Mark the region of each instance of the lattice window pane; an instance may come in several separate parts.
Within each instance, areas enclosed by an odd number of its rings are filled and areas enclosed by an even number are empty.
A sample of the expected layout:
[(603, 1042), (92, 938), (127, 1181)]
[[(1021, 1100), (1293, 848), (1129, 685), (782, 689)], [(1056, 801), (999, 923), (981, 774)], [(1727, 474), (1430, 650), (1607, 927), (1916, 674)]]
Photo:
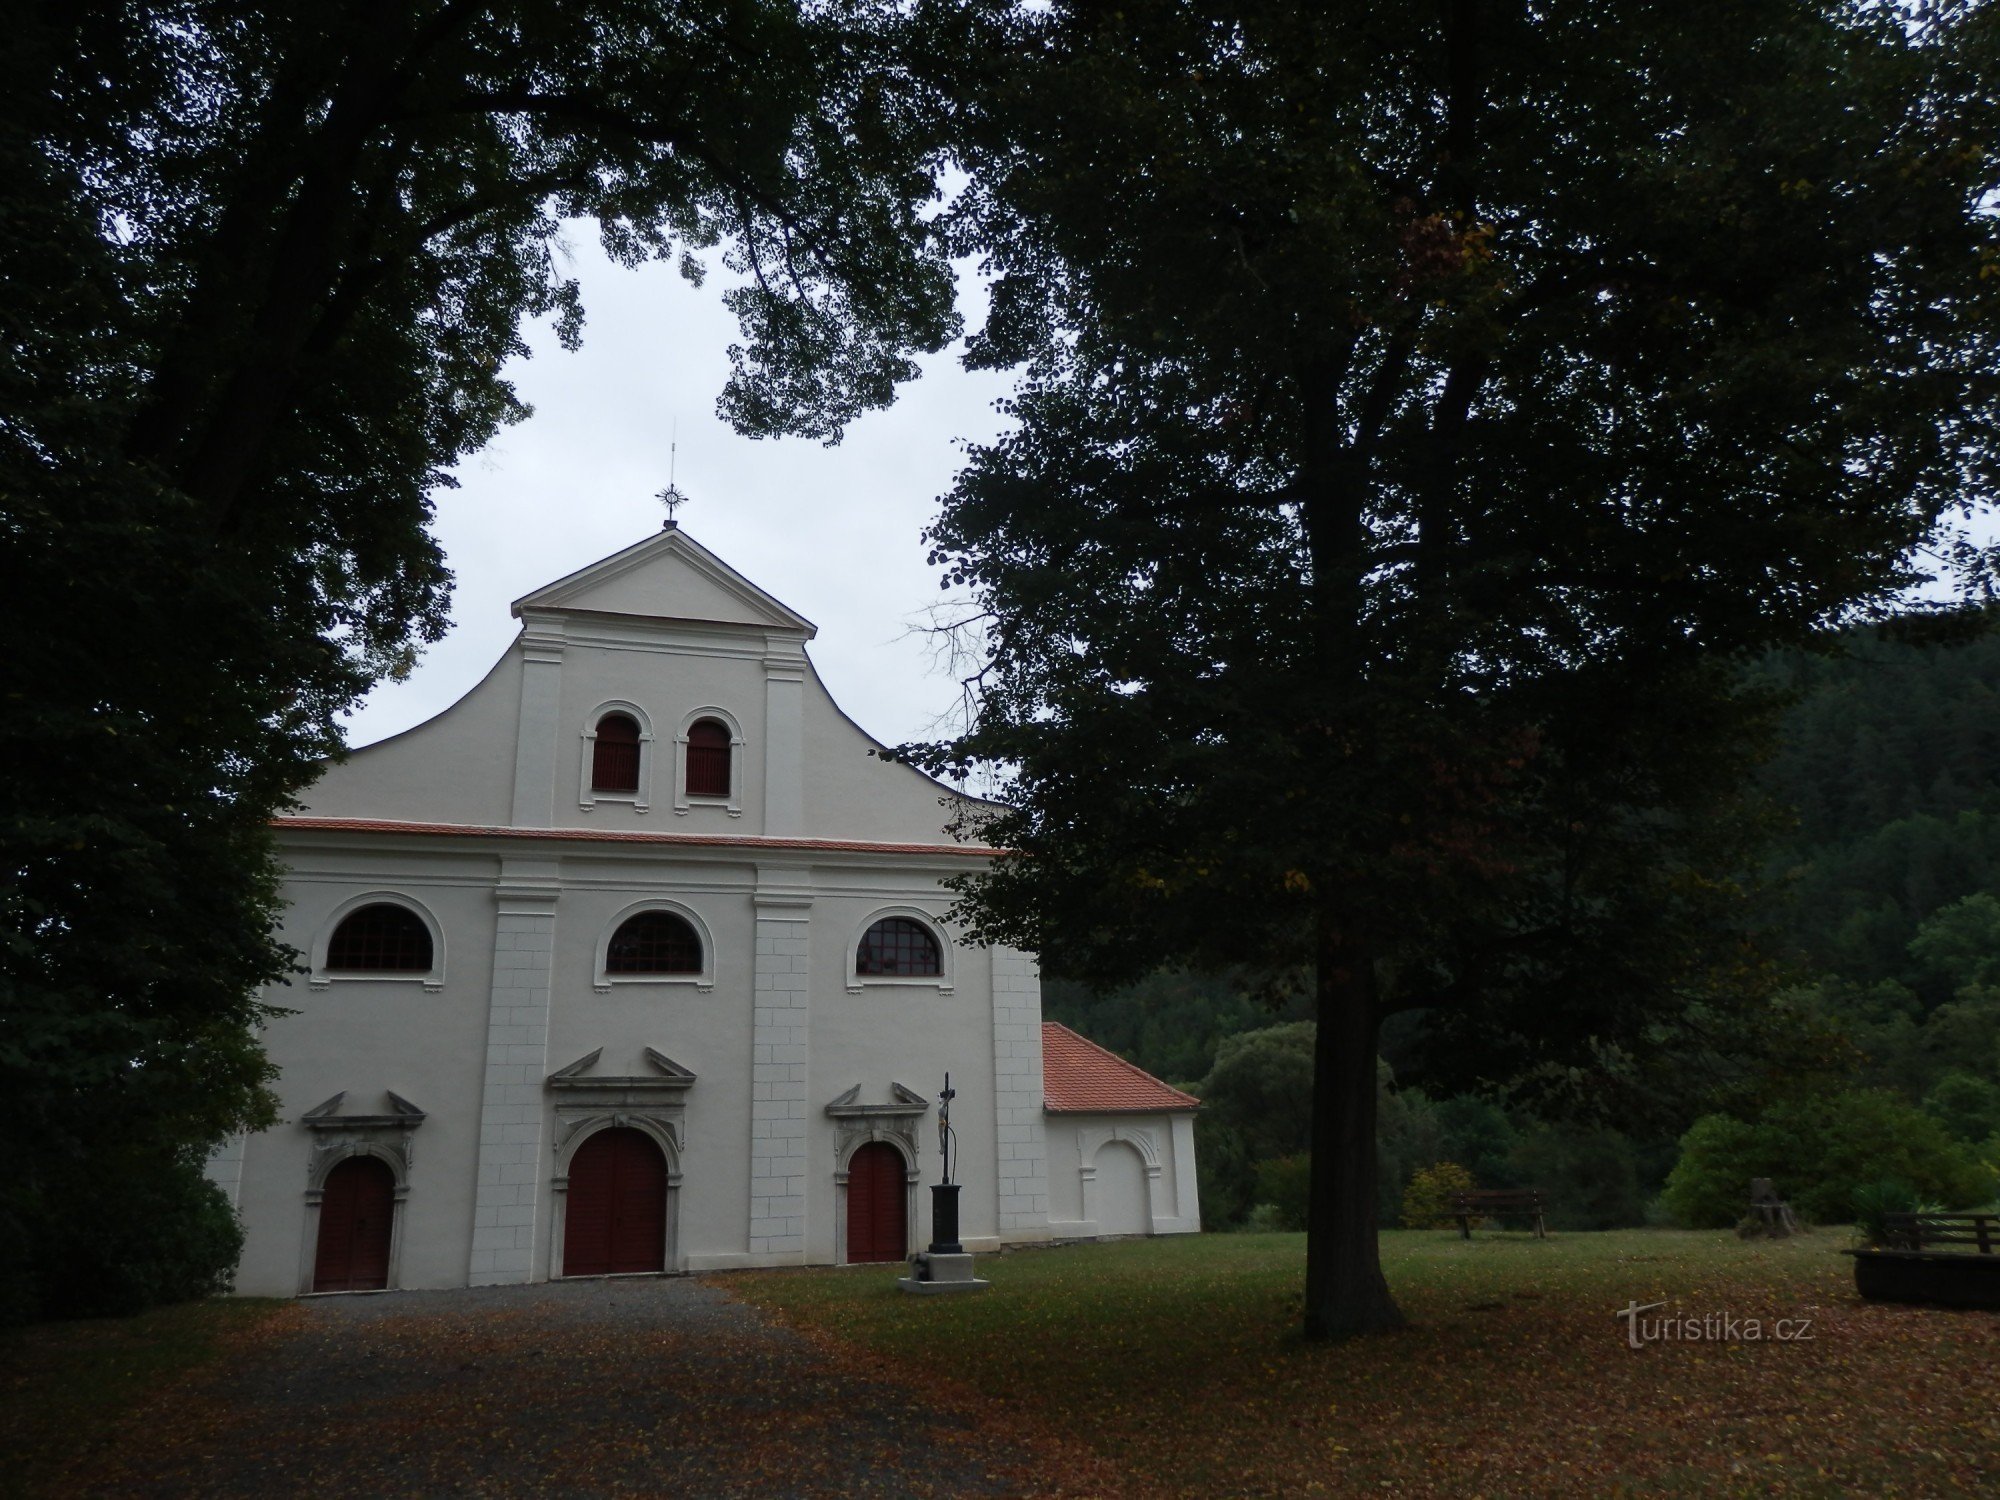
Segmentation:
[(385, 902), (363, 907), (343, 919), (330, 939), (326, 962), (327, 971), (394, 972), (429, 972), (433, 962), (433, 946), (429, 931), (421, 919), (405, 907)]
[(677, 914), (660, 911), (638, 913), (621, 924), (608, 946), (606, 965), (607, 973), (637, 974), (642, 973), (698, 974), (702, 969), (701, 943), (691, 924)]
[(857, 973), (866, 976), (934, 977), (941, 975), (941, 954), (936, 938), (921, 924), (909, 918), (891, 917), (874, 923), (862, 938), (857, 957)]

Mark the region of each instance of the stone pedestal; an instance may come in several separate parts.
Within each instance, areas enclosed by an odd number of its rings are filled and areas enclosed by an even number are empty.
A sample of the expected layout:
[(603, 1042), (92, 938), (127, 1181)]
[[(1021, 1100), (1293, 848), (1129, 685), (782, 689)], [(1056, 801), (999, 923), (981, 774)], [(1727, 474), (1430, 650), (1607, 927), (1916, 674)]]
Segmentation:
[(974, 1275), (973, 1266), (974, 1257), (968, 1253), (950, 1254), (924, 1251), (912, 1257), (912, 1275), (898, 1280), (901, 1291), (921, 1295), (937, 1295), (985, 1290), (991, 1283)]

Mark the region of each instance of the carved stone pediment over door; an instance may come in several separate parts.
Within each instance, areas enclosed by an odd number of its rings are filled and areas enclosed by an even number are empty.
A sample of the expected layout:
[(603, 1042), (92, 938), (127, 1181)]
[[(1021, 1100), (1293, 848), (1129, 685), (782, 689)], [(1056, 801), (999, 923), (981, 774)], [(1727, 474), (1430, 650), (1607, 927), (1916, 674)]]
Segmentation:
[(651, 1046), (641, 1052), (647, 1072), (622, 1074), (595, 1072), (604, 1051), (601, 1047), (546, 1076), (545, 1088), (555, 1099), (553, 1195), (548, 1274), (552, 1280), (562, 1275), (570, 1165), (580, 1145), (599, 1131), (616, 1128), (637, 1129), (655, 1141), (666, 1161), (665, 1269), (679, 1270), (678, 1201), (686, 1143), (685, 1132), (686, 1092), (696, 1083), (696, 1074)]
[(825, 1113), (836, 1122), (835, 1161), (837, 1176), (843, 1174), (855, 1150), (871, 1141), (886, 1140), (900, 1146), (913, 1173), (919, 1158), (918, 1123), (931, 1107), (927, 1098), (904, 1085), (892, 1081), (889, 1101), (875, 1104), (860, 1103), (860, 1084), (852, 1087), (825, 1106)]
[(416, 1129), (426, 1120), (426, 1112), (390, 1090), (383, 1093), (384, 1107), (373, 1112), (342, 1112), (349, 1092), (343, 1089), (300, 1117), (299, 1124), (311, 1133), (304, 1197), (305, 1213), (297, 1284), (301, 1293), (314, 1291), (321, 1216), (329, 1175), (343, 1162), (361, 1155), (377, 1159), (388, 1167), (393, 1183), (386, 1280), (387, 1287), (398, 1286), (404, 1203), (409, 1196)]
[[(919, 1123), (931, 1107), (926, 1097), (902, 1084), (891, 1081), (886, 1102), (862, 1103), (859, 1083), (826, 1104), (824, 1113), (835, 1122), (834, 1179), (836, 1183), (834, 1241), (837, 1259), (844, 1264), (853, 1256), (871, 1260), (884, 1258), (872, 1245), (881, 1226), (879, 1214), (856, 1221), (854, 1215), (863, 1211), (849, 1204), (850, 1169), (855, 1167), (857, 1153), (872, 1143), (883, 1143), (902, 1157), (903, 1185), (900, 1216), (891, 1215), (885, 1235), (902, 1246), (896, 1253), (907, 1253), (909, 1236), (918, 1222)], [(858, 1248), (850, 1240), (850, 1224), (861, 1223), (863, 1239), (871, 1242)], [(880, 1160), (862, 1163), (863, 1167), (880, 1171)]]

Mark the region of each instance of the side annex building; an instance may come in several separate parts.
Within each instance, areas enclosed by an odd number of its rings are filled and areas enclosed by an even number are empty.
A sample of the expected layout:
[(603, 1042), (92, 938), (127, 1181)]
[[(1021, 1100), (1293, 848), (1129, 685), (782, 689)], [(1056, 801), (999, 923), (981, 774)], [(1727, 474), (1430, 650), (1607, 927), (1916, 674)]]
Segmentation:
[(479, 685), (434, 719), (332, 765), (276, 830), (285, 872), (283, 933), (308, 972), (272, 990), (264, 1044), (280, 1071), (281, 1123), (220, 1149), (208, 1170), (237, 1206), (247, 1233), (235, 1288), (254, 1295), (519, 1283), (573, 1276), (901, 1260), (929, 1240), (927, 1183), (938, 1180), (937, 1093), (951, 1072), (963, 1241), (973, 1251), (1059, 1239), (1199, 1230), (1191, 1099), (1041, 1015), (1038, 967), (1027, 953), (972, 945), (948, 923), (947, 878), (994, 856), (945, 832), (959, 794), (893, 761), (834, 705), (805, 653), (816, 627), (729, 568), (671, 522), (658, 534), (515, 601), (521, 633)]

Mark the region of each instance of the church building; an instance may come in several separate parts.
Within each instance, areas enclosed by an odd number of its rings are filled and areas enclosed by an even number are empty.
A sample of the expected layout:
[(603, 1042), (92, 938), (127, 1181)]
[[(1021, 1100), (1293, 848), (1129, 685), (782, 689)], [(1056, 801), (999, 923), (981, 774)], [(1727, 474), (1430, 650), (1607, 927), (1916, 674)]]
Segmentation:
[(573, 1276), (901, 1260), (929, 1240), (929, 1183), (939, 1181), (938, 1101), (949, 1072), (965, 1248), (1199, 1229), (1191, 1099), (1041, 1015), (1038, 969), (1029, 954), (973, 945), (950, 924), (946, 880), (995, 856), (945, 831), (963, 795), (892, 760), (832, 702), (805, 651), (815, 626), (735, 572), (670, 522), (662, 532), (515, 602), (521, 633), (486, 678), (440, 716), (331, 765), (277, 832), (286, 873), (284, 933), (308, 972), (270, 991), (265, 1047), (280, 1070), (281, 1123), (219, 1151), (209, 1171), (236, 1203), (248, 1234), (236, 1290), (254, 1295), (518, 1283)]

